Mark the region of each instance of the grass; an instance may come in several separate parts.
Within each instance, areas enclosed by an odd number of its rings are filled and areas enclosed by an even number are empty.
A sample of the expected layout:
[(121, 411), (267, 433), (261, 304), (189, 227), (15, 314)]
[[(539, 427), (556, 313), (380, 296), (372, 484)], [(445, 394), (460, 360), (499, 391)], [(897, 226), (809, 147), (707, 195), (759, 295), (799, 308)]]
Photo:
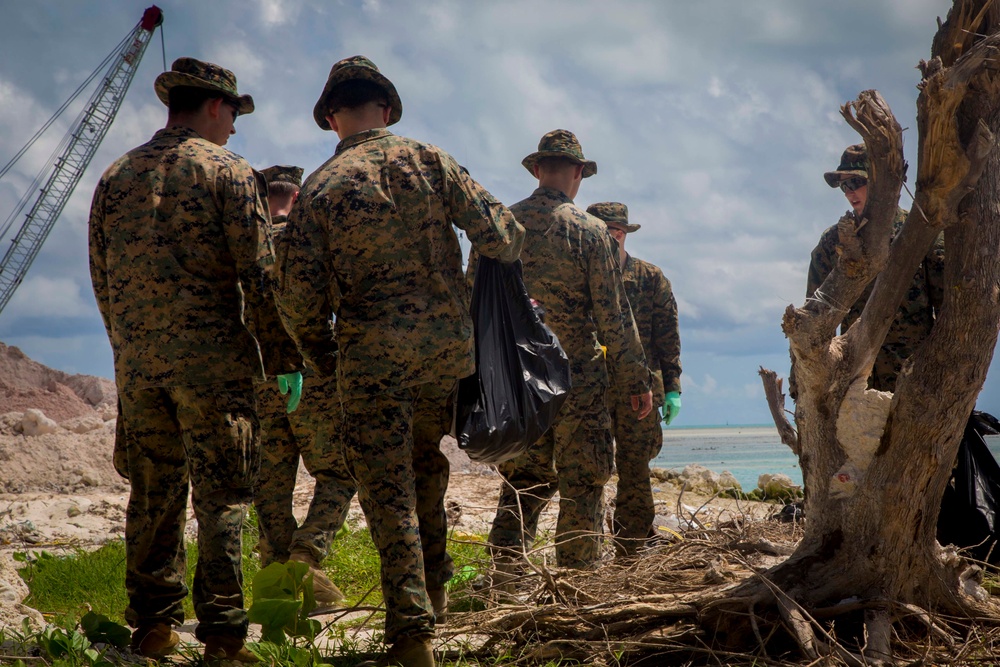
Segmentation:
[[(125, 546), (123, 541), (113, 541), (93, 550), (78, 549), (60, 556), (45, 552), (19, 556), (25, 565), (18, 571), (28, 584), (30, 593), (25, 603), (42, 612), (50, 623), (71, 632), (88, 609), (123, 624), (123, 614), (128, 601), (124, 586), (125, 570)], [(346, 605), (360, 604), (366, 607), (382, 605), (378, 555), (367, 529), (341, 531), (323, 568), (347, 596)], [(463, 594), (488, 559), (482, 538), (463, 536), (462, 540), (449, 542), (449, 554), (454, 558), (456, 575), (449, 585), (452, 612), (468, 611), (473, 605), (470, 597)], [(256, 517), (251, 509), (243, 532), (243, 563), (245, 607), (252, 605), (251, 583), (261, 564), (255, 550), (257, 539)], [(349, 624), (339, 623), (324, 632), (334, 639), (334, 644), (342, 646), (341, 654), (349, 657), (351, 653), (372, 651), (371, 640), (352, 640), (346, 631)], [(261, 645), (273, 665), (302, 665), (303, 653), (294, 647)], [(187, 546), (187, 581), (191, 587), (197, 556), (197, 545), (190, 542)], [(186, 618), (195, 618), (189, 595), (184, 604)], [(9, 631), (0, 633), (0, 644), (15, 636)], [(36, 633), (33, 640), (36, 645), (44, 645), (43, 633)], [(366, 619), (370, 625), (381, 627), (381, 613), (374, 620)], [(26, 628), (19, 634), (26, 642), (30, 639)]]

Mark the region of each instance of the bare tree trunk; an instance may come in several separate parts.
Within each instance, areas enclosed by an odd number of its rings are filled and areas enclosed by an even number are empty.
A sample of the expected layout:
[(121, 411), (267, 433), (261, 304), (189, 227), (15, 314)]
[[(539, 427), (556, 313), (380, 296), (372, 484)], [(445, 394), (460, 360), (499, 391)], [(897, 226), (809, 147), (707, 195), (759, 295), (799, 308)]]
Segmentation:
[[(952, 613), (997, 613), (963, 561), (936, 543), (938, 511), (965, 425), (985, 380), (1000, 326), (1000, 155), (994, 137), (1000, 128), (1000, 87), (993, 63), (1000, 41), (1000, 8), (980, 0), (958, 0), (935, 40), (934, 59), (924, 64), (918, 108), (919, 160), (914, 206), (887, 254), (886, 249), (904, 171), (901, 130), (877, 91), (867, 91), (843, 108), (845, 118), (865, 139), (871, 163), (865, 219), (858, 226), (850, 215), (839, 222), (842, 257), (819, 290), (821, 297), (800, 308), (788, 307), (783, 324), (795, 361), (798, 396), (796, 412), (801, 464), (808, 498), (806, 534), (794, 554), (760, 580), (748, 582), (732, 595), (775, 600), (806, 654), (816, 654), (815, 624), (804, 623), (801, 610), (832, 606), (851, 597), (872, 603), (866, 620), (871, 658), (888, 654), (891, 608), (913, 612), (915, 605)], [(944, 304), (929, 337), (904, 366), (894, 395), (865, 389), (872, 364), (917, 267), (941, 230), (945, 230), (946, 263)], [(835, 336), (845, 305), (853, 303), (875, 274), (879, 274), (862, 316), (843, 336)]]

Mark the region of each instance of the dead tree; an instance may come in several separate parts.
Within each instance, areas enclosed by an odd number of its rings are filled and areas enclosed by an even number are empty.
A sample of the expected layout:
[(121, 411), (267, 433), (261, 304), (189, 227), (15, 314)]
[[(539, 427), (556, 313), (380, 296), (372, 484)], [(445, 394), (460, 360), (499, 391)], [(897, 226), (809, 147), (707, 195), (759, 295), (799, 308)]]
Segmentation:
[[(867, 205), (859, 223), (852, 214), (838, 222), (840, 258), (813, 301), (786, 310), (782, 323), (796, 365), (796, 439), (774, 402), (781, 386), (771, 373), (761, 372), (782, 437), (799, 457), (807, 494), (807, 520), (802, 538), (789, 558), (772, 568), (720, 587), (726, 576), (705, 572), (701, 588), (680, 582), (626, 600), (580, 594), (583, 583), (561, 590), (558, 580), (548, 587), (556, 602), (485, 619), (477, 617), (456, 632), (510, 632), (540, 644), (536, 655), (586, 658), (621, 650), (628, 665), (669, 651), (718, 657), (747, 652), (775, 655), (767, 645), (788, 638), (810, 665), (828, 655), (849, 665), (892, 662), (898, 629), (917, 629), (943, 649), (944, 661), (955, 656), (954, 624), (981, 620), (1000, 625), (1000, 607), (980, 585), (980, 570), (935, 540), (939, 508), (965, 425), (985, 380), (1000, 328), (1000, 77), (1000, 4), (990, 0), (956, 0), (947, 21), (939, 26), (929, 62), (922, 62), (918, 110), (918, 159), (914, 204), (901, 230), (888, 246), (904, 175), (901, 129), (880, 94), (868, 90), (843, 108), (843, 116), (866, 142), (870, 162)], [(945, 236), (945, 299), (929, 337), (903, 367), (893, 395), (866, 389), (878, 350), (921, 260), (942, 230)], [(842, 335), (836, 335), (844, 314), (874, 279), (874, 285), (861, 317)], [(679, 577), (691, 569), (672, 562), (665, 577)], [(854, 629), (852, 641), (844, 642), (844, 619)]]
[[(877, 91), (867, 91), (841, 109), (846, 120), (863, 138), (871, 159), (867, 206), (859, 224), (851, 214), (838, 222), (840, 260), (819, 290), (820, 297), (799, 308), (788, 307), (782, 323), (795, 363), (798, 394), (795, 412), (799, 454), (807, 495), (808, 526), (795, 554), (760, 579), (748, 581), (731, 594), (755, 604), (775, 602), (806, 655), (816, 658), (824, 641), (815, 624), (807, 621), (806, 610), (830, 609), (846, 600), (866, 608), (868, 658), (889, 656), (891, 623), (901, 614), (921, 616), (924, 609), (961, 616), (997, 616), (1000, 609), (977, 584), (977, 570), (935, 541), (938, 512), (964, 428), (986, 378), (1000, 326), (1000, 159), (996, 138), (1000, 127), (1000, 82), (996, 69), (1000, 43), (1000, 7), (989, 1), (957, 0), (946, 23), (939, 26), (930, 62), (923, 62), (918, 104), (918, 165), (914, 203), (905, 224), (889, 248), (885, 241), (889, 237), (904, 173), (901, 129)], [(943, 229), (945, 236), (945, 297), (931, 334), (904, 366), (893, 395), (866, 389), (875, 357), (922, 257)], [(874, 278), (876, 283), (861, 317), (842, 336), (835, 335), (845, 310)], [(721, 608), (710, 614), (721, 630), (731, 623)]]

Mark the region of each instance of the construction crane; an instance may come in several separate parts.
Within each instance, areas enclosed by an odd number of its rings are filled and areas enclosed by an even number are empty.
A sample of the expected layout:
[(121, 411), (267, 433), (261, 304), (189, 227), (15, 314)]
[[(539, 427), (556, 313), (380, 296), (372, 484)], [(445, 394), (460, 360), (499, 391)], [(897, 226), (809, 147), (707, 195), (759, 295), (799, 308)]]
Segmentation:
[(0, 231), (0, 239), (4, 236), (15, 218), (22, 212), (34, 190), (48, 170), (50, 174), (0, 263), (0, 313), (4, 309), (34, 260), (115, 118), (156, 27), (162, 25), (163, 15), (159, 7), (151, 6), (145, 10), (141, 20), (104, 60), (94, 73), (0, 172), (1, 178), (102, 69), (109, 62), (105, 75), (78, 120), (60, 146), (62, 152), (36, 179)]

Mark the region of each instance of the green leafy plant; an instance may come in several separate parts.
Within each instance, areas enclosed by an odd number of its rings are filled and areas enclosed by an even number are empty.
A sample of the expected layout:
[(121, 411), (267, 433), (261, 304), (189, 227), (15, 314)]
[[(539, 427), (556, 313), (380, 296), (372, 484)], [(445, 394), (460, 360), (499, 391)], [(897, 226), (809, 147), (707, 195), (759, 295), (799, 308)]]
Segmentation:
[(304, 638), (310, 645), (321, 629), (321, 624), (308, 616), (316, 607), (313, 588), (313, 576), (308, 565), (293, 560), (286, 563), (273, 563), (261, 570), (254, 576), (252, 585), (253, 602), (248, 611), (248, 618), (251, 623), (259, 623), (262, 627), (261, 641), (282, 645), (286, 643), (287, 637)]
[(88, 612), (81, 618), (80, 625), (89, 641), (94, 644), (103, 643), (119, 648), (123, 648), (129, 644), (131, 637), (131, 631), (126, 627), (113, 621), (106, 616), (92, 612)]

